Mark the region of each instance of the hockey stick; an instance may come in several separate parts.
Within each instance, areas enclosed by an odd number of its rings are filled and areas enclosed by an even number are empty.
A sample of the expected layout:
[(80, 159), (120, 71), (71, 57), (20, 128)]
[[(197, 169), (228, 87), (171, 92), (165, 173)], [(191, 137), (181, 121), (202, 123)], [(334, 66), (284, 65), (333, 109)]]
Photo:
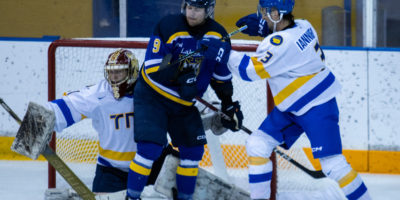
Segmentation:
[[(317, 171), (311, 170), (307, 168), (292, 158), (288, 155), (276, 148), (275, 147), (273, 151), (280, 155), (283, 158), (297, 167), (312, 177), (317, 179), (320, 178), (324, 178), (326, 177), (324, 173), (320, 170)], [(228, 120), (231, 120), (231, 118), (220, 110), (211, 104), (200, 97), (196, 97), (196, 100), (208, 107), (215, 112), (216, 112), (222, 116), (224, 118)], [(241, 129), (248, 134), (252, 134), (252, 131), (247, 128), (243, 125), (242, 125)]]
[[(208, 48), (205, 46), (202, 47), (186, 55), (181, 57), (173, 62), (169, 64), (168, 63), (172, 58), (172, 54), (168, 54), (163, 58), (158, 71), (168, 68), (171, 66), (175, 65), (189, 58), (202, 51), (204, 51)], [(241, 27), (232, 32), (220, 39), (222, 41), (229, 39), (232, 36), (248, 28), (248, 27), (249, 26), (245, 25)]]
[[(45, 151), (41, 153), (46, 159), (59, 173), (69, 184), (78, 194), (81, 197), (86, 200), (87, 199), (92, 200), (96, 199), (94, 194), (76, 175), (65, 163), (53, 150), (49, 145), (46, 145)], [(3, 108), (14, 118), (19, 125), (21, 125), (22, 121), (9, 106), (4, 102), (2, 98), (0, 98), (0, 103)]]

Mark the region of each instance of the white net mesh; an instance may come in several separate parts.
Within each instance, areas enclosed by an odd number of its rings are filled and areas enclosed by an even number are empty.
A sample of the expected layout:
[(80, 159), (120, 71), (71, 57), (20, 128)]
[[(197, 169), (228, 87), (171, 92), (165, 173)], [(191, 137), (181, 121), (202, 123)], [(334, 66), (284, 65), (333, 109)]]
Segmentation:
[[(74, 47), (58, 46), (55, 52), (55, 88), (56, 99), (61, 98), (65, 93), (80, 89), (86, 86), (95, 84), (104, 78), (104, 66), (107, 59), (108, 55), (118, 49), (118, 47), (113, 48), (97, 47)], [(85, 119), (57, 134), (56, 145), (56, 149), (57, 153), (82, 180), (91, 188), (93, 178), (95, 171), (95, 164), (97, 160), (98, 150), (98, 133), (92, 128), (91, 119)], [(143, 48), (128, 48), (139, 58), (139, 64), (143, 62), (145, 51)], [(68, 185), (57, 173), (56, 182), (57, 187), (63, 187)]]

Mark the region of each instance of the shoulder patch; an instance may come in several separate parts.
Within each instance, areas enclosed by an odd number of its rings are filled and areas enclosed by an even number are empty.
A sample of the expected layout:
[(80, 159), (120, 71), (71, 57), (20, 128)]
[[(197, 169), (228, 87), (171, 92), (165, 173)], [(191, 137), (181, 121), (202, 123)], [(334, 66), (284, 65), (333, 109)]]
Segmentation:
[(270, 43), (276, 46), (280, 45), (281, 43), (282, 45), (283, 40), (282, 36), (278, 35), (275, 35), (277, 36), (273, 36), (270, 40)]

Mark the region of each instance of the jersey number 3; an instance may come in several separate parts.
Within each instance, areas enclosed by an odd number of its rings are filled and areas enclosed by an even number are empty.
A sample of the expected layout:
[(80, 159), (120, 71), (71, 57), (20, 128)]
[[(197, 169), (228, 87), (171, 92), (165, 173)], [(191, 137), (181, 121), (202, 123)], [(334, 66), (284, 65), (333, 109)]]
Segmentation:
[(325, 61), (325, 56), (323, 51), (320, 47), (319, 43), (317, 42), (314, 47), (315, 50), (318, 54), (319, 49), (321, 53), (320, 57), (322, 61)]

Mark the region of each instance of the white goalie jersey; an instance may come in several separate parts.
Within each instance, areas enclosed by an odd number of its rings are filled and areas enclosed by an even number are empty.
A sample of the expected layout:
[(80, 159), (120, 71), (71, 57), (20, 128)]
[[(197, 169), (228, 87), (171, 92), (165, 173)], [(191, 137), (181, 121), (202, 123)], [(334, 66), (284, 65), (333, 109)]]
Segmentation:
[(263, 79), (267, 79), (273, 95), (274, 103), (280, 111), (284, 111), (291, 112), (296, 115), (301, 115), (314, 106), (322, 104), (335, 97), (340, 90), (341, 86), (331, 71), (324, 63), (325, 56), (319, 45), (316, 32), (310, 23), (305, 20), (295, 20), (295, 26), (269, 35), (259, 45), (254, 56), (250, 57), (242, 53), (231, 51), (228, 66), (232, 73), (246, 81), (253, 81)]
[(95, 85), (87, 87), (79, 91), (71, 92), (62, 98), (47, 103), (47, 107), (53, 110), (56, 116), (55, 131), (59, 132), (77, 122), (87, 117), (92, 119), (92, 127), (98, 132), (99, 138), (99, 149), (98, 164), (111, 167), (115, 167), (127, 172), (129, 168), (130, 161), (134, 158), (135, 153), (137, 149), (134, 139), (133, 116), (134, 118), (133, 105), (133, 96), (124, 96), (117, 101), (113, 96), (111, 87), (106, 80), (103, 80)]

